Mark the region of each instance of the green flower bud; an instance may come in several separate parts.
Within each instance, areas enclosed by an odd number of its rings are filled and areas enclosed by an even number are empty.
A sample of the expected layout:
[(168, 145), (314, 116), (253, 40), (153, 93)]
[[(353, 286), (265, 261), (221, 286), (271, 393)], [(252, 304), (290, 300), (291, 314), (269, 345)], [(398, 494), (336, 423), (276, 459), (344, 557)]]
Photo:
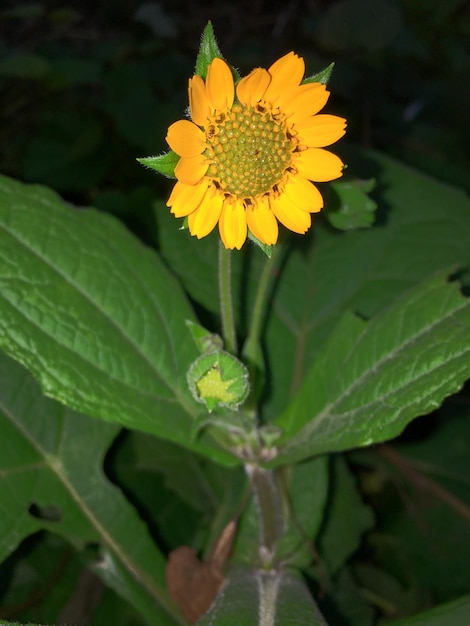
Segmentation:
[(217, 350), (208, 354), (204, 354), (194, 361), (189, 370), (187, 376), (189, 388), (194, 398), (199, 402), (205, 404), (209, 412), (219, 407), (227, 407), (235, 411), (246, 398), (249, 392), (248, 371), (244, 364), (232, 355), (222, 350)]

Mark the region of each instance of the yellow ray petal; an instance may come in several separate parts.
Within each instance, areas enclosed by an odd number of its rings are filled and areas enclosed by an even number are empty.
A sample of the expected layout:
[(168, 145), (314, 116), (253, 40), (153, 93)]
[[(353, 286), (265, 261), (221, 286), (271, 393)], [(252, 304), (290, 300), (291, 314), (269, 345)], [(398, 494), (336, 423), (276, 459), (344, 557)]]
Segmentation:
[(201, 181), (207, 171), (209, 163), (207, 159), (201, 154), (189, 157), (182, 157), (177, 164), (174, 172), (177, 179), (181, 182), (187, 185), (195, 185)]
[(212, 112), (207, 95), (205, 83), (201, 77), (196, 75), (189, 80), (189, 85), (188, 89), (191, 115), (193, 122), (199, 126), (205, 127), (207, 123), (208, 118)]
[(223, 201), (223, 196), (219, 193), (212, 193), (208, 192), (204, 197), (196, 211), (190, 214), (188, 218), (188, 226), (191, 234), (199, 239), (209, 234), (215, 227), (220, 217)]
[(337, 116), (325, 114), (320, 114), (307, 119), (302, 123), (297, 126), (299, 133), (299, 139), (302, 145), (309, 147), (323, 147), (331, 145), (340, 139), (345, 133), (346, 123), (345, 119)]
[(262, 99), (267, 88), (271, 81), (271, 77), (267, 70), (260, 68), (256, 68), (249, 75), (240, 80), (236, 89), (237, 96), (242, 105), (249, 106), (253, 106)]
[(277, 242), (278, 236), (278, 224), (275, 216), (270, 208), (268, 199), (262, 196), (252, 207), (246, 208), (246, 219), (248, 227), (252, 234), (262, 242), (268, 245), (273, 245)]
[(206, 91), (210, 105), (216, 110), (220, 112), (231, 108), (234, 100), (234, 83), (232, 73), (226, 62), (219, 58), (216, 58), (209, 64), (206, 81)]
[(293, 203), (300, 209), (307, 212), (314, 213), (318, 212), (323, 208), (324, 204), (323, 198), (319, 190), (308, 180), (299, 176), (294, 176), (289, 180), (284, 189), (284, 193), (289, 199)]
[(294, 163), (300, 176), (312, 181), (319, 182), (331, 181), (342, 176), (343, 164), (340, 158), (328, 151), (320, 148), (310, 148), (298, 153)]
[(271, 65), (268, 71), (271, 76), (271, 81), (263, 97), (268, 101), (274, 102), (282, 95), (298, 87), (303, 78), (305, 71), (305, 64), (303, 58), (298, 56), (293, 51), (278, 59), (275, 63)]
[(311, 217), (309, 213), (298, 208), (285, 194), (282, 194), (278, 197), (270, 198), (270, 206), (277, 219), (285, 226), (292, 231), (303, 235), (310, 227), (311, 223)]
[(205, 136), (201, 129), (192, 122), (188, 120), (180, 120), (170, 125), (168, 129), (166, 139), (172, 150), (182, 157), (190, 157), (198, 155), (202, 153), (206, 147), (205, 142)]
[(167, 206), (171, 208), (171, 212), (177, 217), (184, 217), (192, 213), (198, 207), (206, 193), (210, 181), (206, 178), (204, 178), (196, 185), (187, 185), (177, 181), (173, 189), (167, 202)]
[(288, 124), (298, 124), (302, 123), (308, 118), (318, 113), (325, 105), (329, 97), (329, 93), (324, 85), (320, 83), (312, 83), (299, 86), (294, 92), (286, 93), (280, 100), (280, 107), (287, 117)]
[(219, 222), (219, 230), (222, 241), (227, 249), (231, 249), (235, 248), (240, 250), (246, 239), (247, 235), (247, 225), (244, 205), (242, 201), (238, 200), (230, 201), (225, 200)]

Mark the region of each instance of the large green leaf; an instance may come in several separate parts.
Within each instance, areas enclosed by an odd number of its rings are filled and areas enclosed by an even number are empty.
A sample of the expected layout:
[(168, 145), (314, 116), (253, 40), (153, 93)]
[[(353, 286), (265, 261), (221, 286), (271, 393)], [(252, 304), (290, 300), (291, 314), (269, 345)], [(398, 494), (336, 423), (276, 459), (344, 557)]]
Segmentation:
[(257, 570), (250, 570), (239, 568), (230, 574), (211, 608), (206, 615), (197, 622), (197, 626), (241, 626), (308, 626), (327, 626), (302, 580), (286, 570), (268, 572)]
[(0, 352), (0, 434), (2, 445), (0, 468), (0, 560), (4, 560), (25, 538), (41, 529), (46, 529), (63, 536), (78, 549), (97, 543), (100, 547), (95, 566), (97, 573), (136, 607), (146, 618), (149, 624), (173, 625), (178, 623), (164, 590), (164, 558), (153, 543), (146, 528), (132, 507), (103, 474), (102, 465), (104, 455), (119, 430), (118, 426), (78, 414), (43, 396), (36, 382), (26, 370)]
[(385, 308), (399, 295), (438, 270), (470, 264), (470, 199), (460, 190), (437, 181), (376, 152), (354, 150), (345, 157), (354, 174), (362, 178), (374, 178), (377, 184), (371, 195), (378, 205), (378, 222), (371, 229), (348, 232), (338, 232), (324, 226), (321, 219), (314, 221), (311, 232), (303, 238), (295, 236), (295, 245), (283, 266), (267, 320), (265, 344), (269, 375), (269, 384), (263, 407), (264, 418), (271, 420), (279, 416), (298, 387), (321, 347), (345, 311), (354, 311), (367, 319)]
[(470, 375), (470, 300), (461, 296), (458, 283), (448, 283), (442, 275), (437, 275), (399, 298), (393, 305), (368, 323), (350, 314), (344, 317), (320, 352), (294, 399), (276, 423), (284, 430), (284, 446), (273, 464), (290, 463), (317, 454), (354, 448), (386, 440), (397, 435), (409, 421), (436, 408), (446, 396), (458, 390)]
[(438, 606), (433, 609), (409, 618), (402, 619), (388, 623), (388, 626), (467, 626), (470, 622), (470, 595), (466, 595), (454, 601)]
[(185, 319), (194, 319), (194, 315), (178, 284), (162, 264), (157, 255), (134, 238), (114, 219), (92, 210), (75, 210), (65, 205), (52, 191), (34, 186), (29, 187), (3, 177), (0, 181), (0, 345), (12, 356), (28, 367), (40, 382), (45, 393), (79, 411), (133, 428), (143, 430), (203, 452), (216, 458), (230, 461), (230, 457), (199, 438), (195, 443), (190, 437), (191, 424), (199, 409), (187, 390), (186, 373), (190, 364), (197, 356), (196, 347), (187, 334)]

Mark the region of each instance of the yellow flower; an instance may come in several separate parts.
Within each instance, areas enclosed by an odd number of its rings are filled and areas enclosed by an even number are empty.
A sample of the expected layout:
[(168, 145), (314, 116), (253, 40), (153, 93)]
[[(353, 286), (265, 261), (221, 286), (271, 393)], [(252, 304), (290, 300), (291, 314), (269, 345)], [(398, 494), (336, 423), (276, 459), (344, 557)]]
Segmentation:
[(196, 75), (189, 80), (189, 96), (191, 120), (179, 120), (169, 127), (166, 139), (172, 150), (181, 157), (175, 168), (176, 183), (167, 203), (175, 217), (187, 217), (190, 233), (200, 238), (209, 234), (218, 223), (221, 238), (226, 248), (241, 248), (247, 237), (247, 228), (260, 241), (271, 246), (278, 240), (278, 221), (295, 233), (305, 233), (311, 225), (311, 214), (320, 211), (324, 201), (314, 182), (332, 181), (342, 175), (343, 163), (338, 157), (323, 148), (335, 142), (345, 134), (346, 121), (341, 117), (317, 113), (326, 105), (329, 93), (321, 82), (301, 84), (305, 70), (304, 59), (291, 52), (278, 60), (268, 69), (257, 68), (235, 85), (231, 69), (223, 59), (215, 58), (209, 65), (206, 80)]

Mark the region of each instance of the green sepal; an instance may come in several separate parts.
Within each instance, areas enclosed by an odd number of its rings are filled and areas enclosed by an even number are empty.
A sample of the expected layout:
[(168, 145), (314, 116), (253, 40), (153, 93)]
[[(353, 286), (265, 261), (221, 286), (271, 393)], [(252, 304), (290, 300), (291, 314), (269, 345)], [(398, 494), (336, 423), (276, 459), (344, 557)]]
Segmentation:
[(218, 334), (212, 333), (199, 324), (190, 320), (186, 320), (186, 325), (201, 354), (205, 354), (220, 350), (223, 348), (223, 342), (221, 338)]
[[(202, 34), (200, 46), (196, 61), (195, 74), (199, 76), (204, 80), (206, 79), (209, 65), (216, 57), (225, 60), (221, 52), (216, 39), (211, 21), (209, 21), (206, 26)], [(236, 69), (229, 65), (235, 81), (236, 82), (240, 80), (240, 76)]]
[(169, 178), (175, 178), (174, 170), (181, 157), (171, 150), (170, 151), (158, 156), (139, 158), (136, 160), (146, 167), (152, 169)]
[(259, 247), (268, 258), (271, 259), (273, 253), (274, 247), (273, 245), (269, 245), (262, 242), (257, 238), (248, 230), (248, 238)]
[(311, 76), (304, 79), (301, 84), (318, 83), (327, 84), (331, 76), (335, 63), (333, 62), (325, 68), (319, 72)]
[(350, 230), (360, 228), (369, 228), (374, 222), (377, 205), (367, 194), (375, 188), (375, 179), (368, 180), (356, 180), (336, 181), (329, 184), (332, 191), (331, 203), (328, 203), (329, 208), (325, 213), (328, 220), (333, 227), (340, 230)]
[(220, 50), (216, 39), (211, 21), (209, 21), (204, 29), (202, 36), (199, 50), (196, 61), (195, 74), (199, 76), (205, 80), (207, 76), (208, 67), (215, 58), (224, 58)]
[(204, 354), (197, 358), (190, 367), (187, 374), (187, 380), (191, 393), (196, 401), (205, 404), (208, 411), (210, 412), (220, 407), (226, 407), (236, 410), (246, 398), (249, 391), (248, 371), (244, 364), (232, 355), (222, 350), (217, 350), (210, 353)]

